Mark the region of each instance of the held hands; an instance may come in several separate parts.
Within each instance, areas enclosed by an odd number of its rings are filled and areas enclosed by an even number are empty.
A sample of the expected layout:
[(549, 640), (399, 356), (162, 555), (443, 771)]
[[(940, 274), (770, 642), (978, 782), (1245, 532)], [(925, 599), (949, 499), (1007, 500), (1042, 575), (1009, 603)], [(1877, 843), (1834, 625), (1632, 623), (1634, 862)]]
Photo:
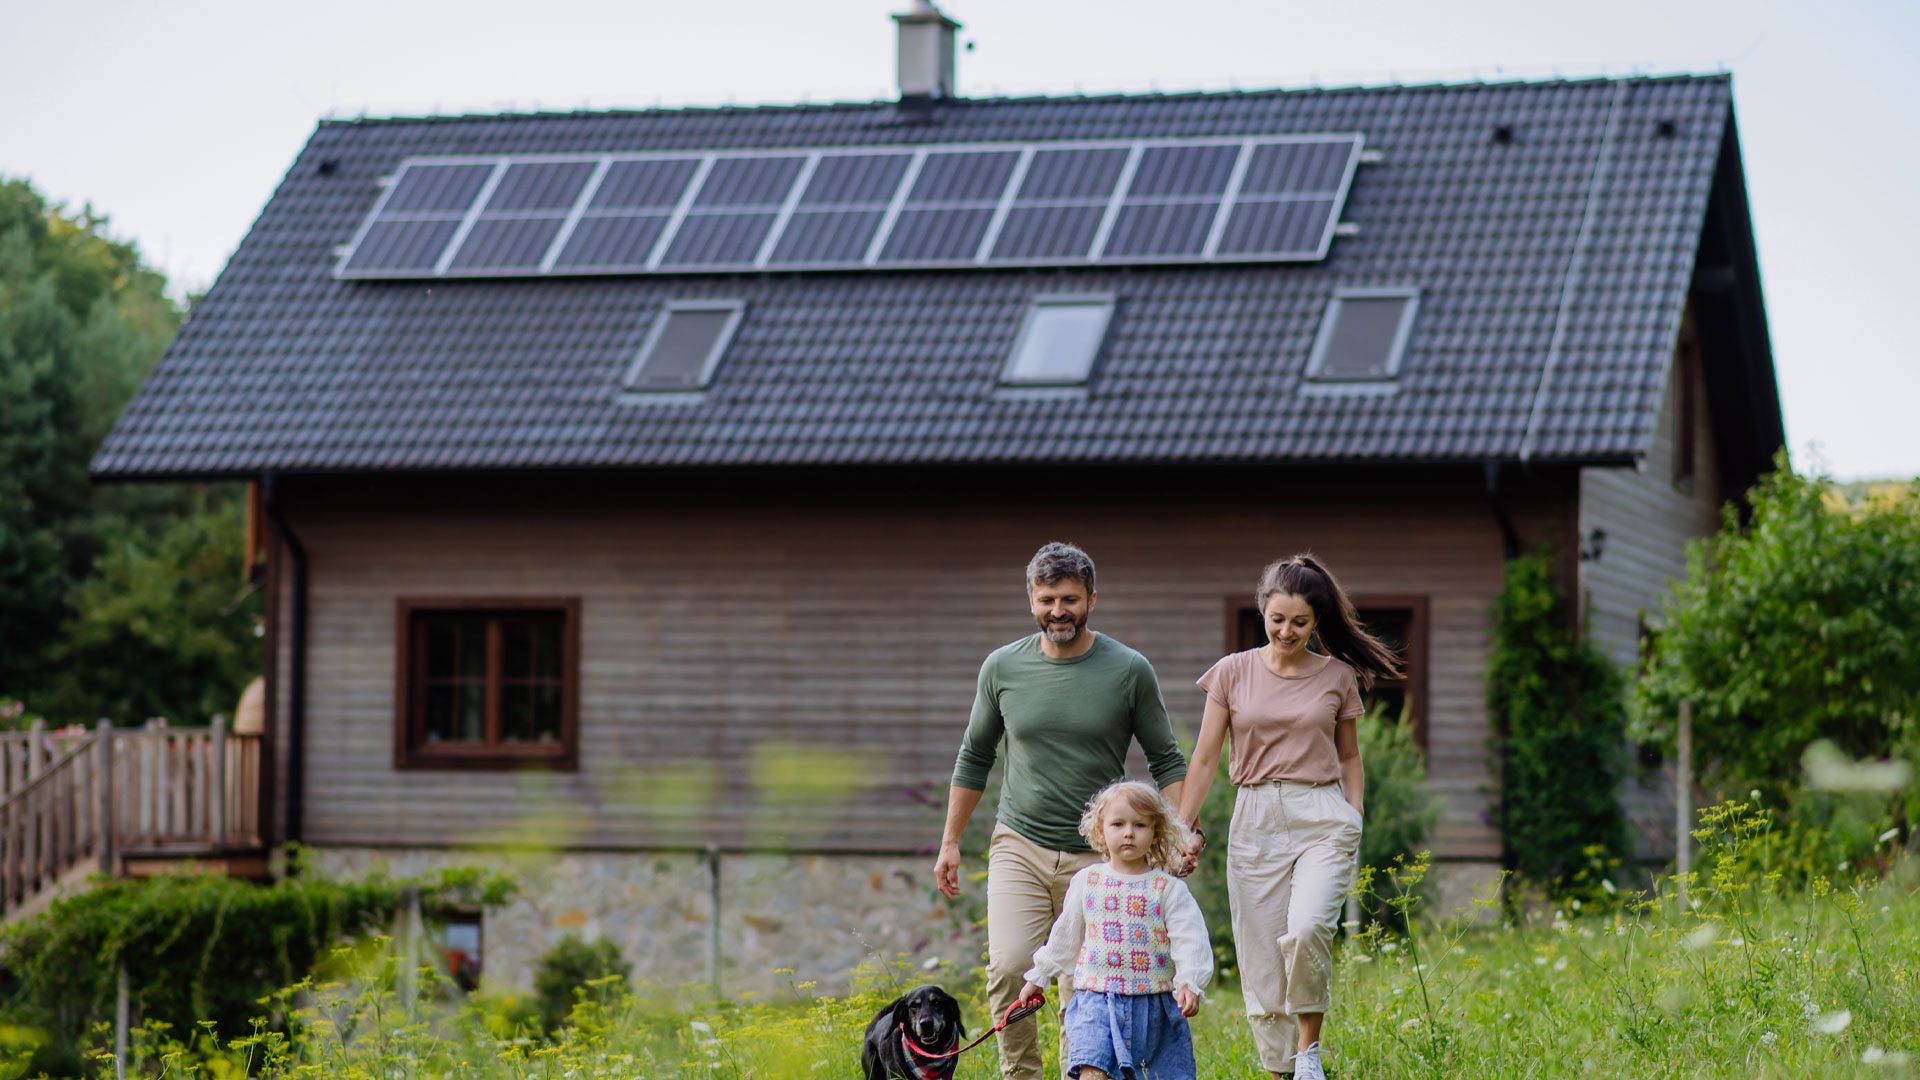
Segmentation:
[(1205, 835), (1196, 831), (1192, 835), (1184, 851), (1180, 864), (1167, 868), (1176, 877), (1183, 878), (1190, 875), (1196, 868), (1199, 856), (1206, 846)]
[(1178, 986), (1173, 990), (1175, 1001), (1183, 1017), (1190, 1018), (1196, 1015), (1200, 1007), (1200, 997), (1194, 990), (1185, 986)]
[(950, 899), (957, 897), (961, 892), (958, 873), (960, 862), (958, 843), (942, 842), (934, 869), (937, 887), (942, 894)]

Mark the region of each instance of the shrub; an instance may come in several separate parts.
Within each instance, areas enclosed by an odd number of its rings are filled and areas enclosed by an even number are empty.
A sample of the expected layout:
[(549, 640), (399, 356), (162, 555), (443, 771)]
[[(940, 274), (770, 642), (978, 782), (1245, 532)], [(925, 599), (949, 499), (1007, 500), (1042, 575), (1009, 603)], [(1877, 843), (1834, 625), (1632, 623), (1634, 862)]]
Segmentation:
[(538, 1017), (544, 1030), (552, 1034), (565, 1025), (577, 1001), (587, 997), (590, 991), (598, 991), (613, 984), (624, 991), (631, 972), (631, 965), (625, 961), (617, 944), (603, 937), (590, 944), (578, 936), (568, 934), (541, 957), (536, 967), (534, 986), (538, 1004)]
[[(1807, 746), (1824, 737), (1852, 758), (1920, 757), (1920, 482), (1852, 503), (1828, 479), (1795, 476), (1782, 454), (1775, 469), (1749, 493), (1747, 523), (1729, 506), (1720, 533), (1689, 545), (1687, 574), (1663, 605), (1660, 630), (1648, 647), (1632, 704), (1639, 733), (1671, 747), (1679, 702), (1691, 703), (1694, 752), (1708, 786), (1736, 796), (1761, 787), (1790, 800)], [(1904, 809), (1909, 821), (1920, 815), (1920, 793), (1910, 789)]]
[(15, 984), (0, 1021), (38, 1029), (48, 1036), (29, 1069), (72, 1075), (81, 1071), (77, 1052), (92, 1026), (113, 1020), (118, 970), (126, 969), (135, 1022), (163, 1023), (184, 1034), (203, 1022), (213, 1025), (210, 1034), (229, 1038), (251, 1032), (263, 997), (306, 976), (330, 945), (387, 927), (415, 894), (426, 906), (503, 903), (514, 887), (508, 879), (470, 869), (453, 869), (430, 879), (395, 879), (376, 874), (360, 881), (338, 881), (306, 873), (262, 885), (215, 874), (183, 873), (146, 878), (105, 880), (0, 934), (0, 966), (13, 973)]
[[(1387, 871), (1418, 854), (1445, 811), (1440, 799), (1426, 786), (1427, 774), (1425, 758), (1404, 718), (1388, 718), (1381, 709), (1360, 717), (1358, 734), (1365, 769), (1364, 804), (1364, 826), (1359, 853), (1361, 866), (1376, 870), (1375, 881), (1387, 881)], [(1399, 924), (1396, 908), (1374, 897), (1362, 896), (1362, 907), (1369, 922), (1384, 919)]]
[(1625, 747), (1623, 678), (1611, 662), (1588, 643), (1572, 623), (1563, 595), (1552, 581), (1553, 554), (1546, 549), (1508, 561), (1504, 590), (1493, 606), (1493, 643), (1485, 678), (1498, 758), (1500, 824), (1512, 870), (1558, 894), (1587, 890), (1592, 866), (1616, 861), (1627, 849), (1626, 823), (1617, 798)]

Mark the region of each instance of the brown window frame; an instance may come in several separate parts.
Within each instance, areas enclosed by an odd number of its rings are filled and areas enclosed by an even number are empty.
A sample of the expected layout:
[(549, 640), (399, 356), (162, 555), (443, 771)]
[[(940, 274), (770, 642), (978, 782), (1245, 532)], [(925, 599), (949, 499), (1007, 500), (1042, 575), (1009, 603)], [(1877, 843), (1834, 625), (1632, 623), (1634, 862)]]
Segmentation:
[[(576, 772), (578, 765), (578, 684), (580, 617), (579, 597), (400, 598), (396, 604), (394, 762), (397, 770), (504, 770), (533, 768)], [(563, 616), (562, 642), (560, 739), (555, 743), (504, 744), (486, 743), (429, 744), (425, 737), (426, 701), (425, 636), (414, 633), (419, 617), (433, 615), (511, 614), (537, 611), (556, 612)], [(490, 649), (488, 668), (489, 730), (498, 730), (499, 650)]]
[[(1350, 597), (1356, 609), (1363, 614), (1370, 610), (1393, 610), (1409, 612), (1408, 642), (1403, 661), (1405, 669), (1404, 685), (1407, 703), (1407, 715), (1413, 727), (1413, 737), (1424, 754), (1428, 748), (1428, 713), (1429, 709), (1427, 663), (1429, 644), (1429, 596), (1415, 594), (1354, 594)], [(1240, 596), (1228, 596), (1225, 601), (1225, 641), (1229, 652), (1241, 651), (1246, 647), (1240, 634), (1241, 620), (1244, 612), (1253, 612), (1258, 617), (1257, 607)]]

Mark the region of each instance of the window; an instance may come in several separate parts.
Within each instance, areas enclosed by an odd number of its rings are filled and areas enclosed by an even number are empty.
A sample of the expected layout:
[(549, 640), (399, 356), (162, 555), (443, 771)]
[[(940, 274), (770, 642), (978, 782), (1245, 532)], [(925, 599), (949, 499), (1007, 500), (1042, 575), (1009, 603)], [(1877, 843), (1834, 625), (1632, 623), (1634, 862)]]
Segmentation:
[(1695, 481), (1697, 444), (1698, 440), (1697, 421), (1698, 410), (1696, 373), (1698, 369), (1697, 351), (1691, 336), (1683, 336), (1677, 350), (1673, 369), (1675, 420), (1673, 456), (1673, 482), (1676, 488), (1684, 492), (1692, 492)]
[(400, 601), (399, 610), (399, 649), (397, 687), (396, 767), (404, 768), (508, 768), (532, 764), (572, 770), (577, 761), (578, 600), (515, 600)]
[(656, 320), (625, 382), (628, 391), (697, 391), (705, 387), (743, 317), (745, 305), (743, 301), (723, 300), (719, 301), (678, 301), (670, 303)]
[(428, 920), (428, 931), (444, 972), (463, 992), (472, 993), (478, 989), (482, 973), (483, 937), (482, 914), (476, 910), (444, 910)]
[(1388, 380), (1397, 376), (1420, 300), (1417, 289), (1349, 289), (1336, 292), (1327, 309), (1309, 359), (1307, 377), (1318, 380)]
[(1067, 386), (1086, 383), (1103, 341), (1116, 303), (1111, 295), (1037, 296), (1028, 312), (1002, 376), (1003, 383), (1022, 386)]
[[(1403, 678), (1396, 680), (1378, 679), (1362, 694), (1368, 710), (1384, 707), (1389, 716), (1404, 716), (1411, 725), (1416, 742), (1424, 749), (1428, 743), (1425, 722), (1425, 667), (1427, 604), (1425, 596), (1383, 597), (1355, 596), (1354, 600), (1361, 622), (1366, 629), (1400, 654), (1403, 660)], [(1229, 599), (1229, 648), (1240, 652), (1267, 644), (1263, 617), (1257, 608), (1240, 598)], [(1316, 651), (1323, 651), (1317, 637), (1309, 646)]]

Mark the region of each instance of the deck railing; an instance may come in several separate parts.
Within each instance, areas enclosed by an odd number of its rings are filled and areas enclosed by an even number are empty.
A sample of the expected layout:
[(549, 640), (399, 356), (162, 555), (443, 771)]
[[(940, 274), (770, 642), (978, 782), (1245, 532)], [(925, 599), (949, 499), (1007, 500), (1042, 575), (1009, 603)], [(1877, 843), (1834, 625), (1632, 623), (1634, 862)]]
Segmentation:
[(8, 914), (85, 864), (111, 874), (127, 855), (209, 856), (258, 848), (259, 737), (228, 734), (223, 718), (203, 730), (159, 727), (121, 731), (104, 722), (94, 732), (52, 735), (40, 730), (0, 741), (0, 772), (6, 786), (0, 801), (0, 918)]

